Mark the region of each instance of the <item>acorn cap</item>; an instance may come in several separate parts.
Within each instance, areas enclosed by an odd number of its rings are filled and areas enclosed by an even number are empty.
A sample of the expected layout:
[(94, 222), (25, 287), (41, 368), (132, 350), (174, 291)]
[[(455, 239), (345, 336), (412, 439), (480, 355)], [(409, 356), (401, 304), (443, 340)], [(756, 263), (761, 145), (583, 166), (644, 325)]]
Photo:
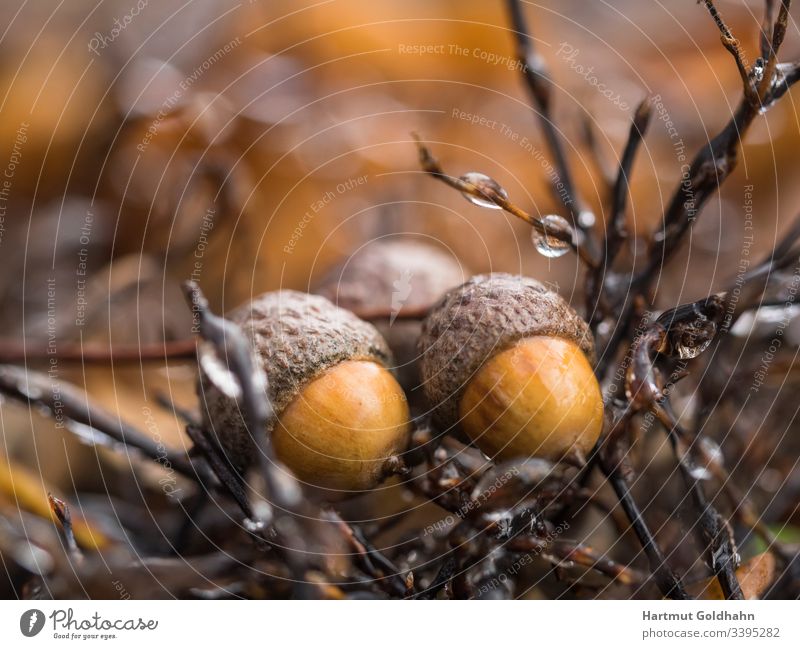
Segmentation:
[[(283, 410), (302, 390), (305, 385), (327, 370), (345, 360), (370, 360), (387, 367), (391, 365), (391, 355), (385, 342), (377, 330), (351, 313), (334, 305), (323, 297), (290, 290), (281, 290), (260, 295), (227, 316), (239, 326), (252, 343), (267, 377), (269, 397), (273, 405), (273, 415), (265, 431), (269, 436)], [(235, 401), (218, 390), (201, 369), (198, 388), (201, 402), (206, 404), (204, 417), (234, 462), (240, 466), (247, 466), (252, 456), (253, 442), (245, 427), (239, 407)]]
[(462, 283), (465, 278), (465, 270), (453, 257), (438, 247), (410, 238), (392, 238), (373, 241), (354, 253), (351, 257), (328, 272), (313, 291), (326, 297), (341, 307), (357, 311), (366, 310), (396, 315), (403, 310), (414, 310), (425, 309), (437, 302), (446, 291)]
[(512, 346), (521, 339), (534, 336), (552, 336), (572, 340), (584, 353), (592, 364), (594, 360), (594, 342), (588, 326), (563, 298), (535, 279), (502, 273), (475, 276), (461, 286), (451, 291), (433, 308), (424, 322), (418, 346), (422, 357), (421, 366), (425, 392), (433, 411), (434, 421), (444, 429), (449, 429), (458, 422), (458, 407), (463, 391), (478, 369), (494, 355)]

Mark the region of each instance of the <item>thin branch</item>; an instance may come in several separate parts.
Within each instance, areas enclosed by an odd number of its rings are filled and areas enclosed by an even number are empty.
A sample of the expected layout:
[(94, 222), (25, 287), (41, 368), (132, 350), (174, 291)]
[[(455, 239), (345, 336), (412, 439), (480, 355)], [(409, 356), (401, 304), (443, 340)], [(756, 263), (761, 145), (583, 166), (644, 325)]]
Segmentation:
[(451, 553), (444, 558), (436, 575), (427, 589), (417, 594), (416, 598), (421, 599), (430, 600), (435, 599), (439, 592), (446, 587), (447, 583), (452, 579), (456, 572), (458, 564), (455, 554)]
[(774, 22), (775, 0), (765, 0), (764, 16), (762, 22), (759, 41), (761, 56), (766, 62), (772, 51), (772, 33)]
[(690, 599), (680, 578), (670, 567), (665, 557), (657, 544), (653, 535), (645, 521), (630, 491), (627, 481), (621, 472), (619, 465), (609, 461), (609, 458), (600, 456), (600, 464), (630, 522), (633, 529), (641, 544), (648, 562), (656, 584), (663, 595), (671, 599)]
[(48, 493), (48, 500), (53, 513), (61, 524), (67, 546), (68, 551), (73, 558), (78, 561), (82, 560), (83, 555), (77, 544), (73, 528), (71, 515), (67, 504), (62, 500)]
[[(750, 79), (744, 82), (743, 96), (733, 114), (721, 131), (699, 150), (674, 192), (664, 213), (661, 228), (652, 235), (645, 267), (635, 278), (623, 297), (619, 310), (618, 328), (624, 333), (630, 330), (637, 297), (647, 295), (663, 269), (674, 255), (705, 204), (736, 167), (742, 139), (757, 116), (766, 110), (785, 94), (800, 77), (797, 64), (779, 65), (775, 63), (778, 50), (783, 40), (788, 20), (789, 0), (784, 0), (773, 29), (770, 57), (758, 89), (757, 101), (752, 101)], [(613, 358), (624, 336), (616, 336), (608, 344), (602, 355)], [(716, 13), (711, 12), (716, 21), (725, 36), (729, 31)], [(706, 2), (707, 6), (713, 7), (713, 3)]]
[[(626, 209), (629, 193), (631, 172), (636, 156), (647, 130), (652, 113), (650, 102), (646, 98), (638, 106), (631, 124), (628, 139), (621, 158), (618, 172), (612, 193), (612, 207), (606, 229), (605, 240), (601, 254), (601, 259), (594, 271), (587, 273), (586, 295), (587, 299), (587, 314), (593, 314), (599, 310), (602, 295), (604, 275), (609, 272), (614, 261), (628, 235), (626, 219)], [(595, 322), (601, 321), (604, 314), (599, 313), (591, 318)]]
[(769, 45), (769, 52), (767, 58), (767, 63), (758, 87), (758, 95), (762, 103), (765, 101), (773, 86), (777, 63), (777, 55), (785, 37), (788, 25), (789, 9), (791, 4), (791, 0), (782, 0), (778, 15), (773, 27), (771, 39)]
[(688, 489), (697, 513), (698, 532), (701, 540), (705, 545), (708, 555), (708, 561), (721, 586), (726, 599), (745, 599), (735, 571), (738, 566), (738, 553), (733, 542), (731, 530), (725, 520), (714, 506), (708, 502), (701, 481), (693, 475), (688, 460), (689, 449), (685, 441), (687, 435), (680, 427), (672, 413), (667, 399), (663, 399), (660, 404), (654, 404), (652, 411), (666, 429), (684, 481)]
[(554, 157), (558, 178), (563, 187), (563, 191), (559, 191), (556, 184), (552, 185), (554, 193), (570, 212), (575, 226), (582, 229), (586, 229), (581, 222), (580, 215), (583, 209), (575, 188), (569, 163), (564, 150), (561, 136), (556, 128), (552, 113), (552, 90), (553, 84), (544, 60), (535, 52), (522, 5), (519, 0), (508, 0), (507, 4), (514, 33), (516, 53), (528, 91), (552, 156)]
[(611, 196), (615, 182), (615, 173), (612, 165), (604, 154), (600, 146), (594, 126), (593, 117), (589, 112), (585, 110), (580, 114), (580, 135), (592, 161), (602, 181), (604, 192)]
[(193, 358), (196, 352), (196, 343), (194, 339), (145, 344), (105, 344), (92, 343), (80, 344), (60, 342), (56, 353), (50, 353), (43, 341), (37, 341), (31, 345), (14, 341), (0, 340), (0, 363), (16, 363), (42, 361), (54, 358), (60, 361), (88, 363), (138, 363), (148, 361), (162, 361)]
[(572, 561), (577, 564), (596, 571), (624, 585), (635, 586), (644, 583), (645, 577), (638, 571), (629, 566), (618, 563), (609, 558), (598, 553), (592, 548), (585, 545), (556, 540), (550, 551), (562, 561)]
[(733, 57), (743, 83), (745, 96), (753, 105), (757, 105), (758, 101), (758, 95), (751, 82), (748, 70), (740, 48), (740, 44), (721, 17), (712, 0), (704, 0), (705, 4), (716, 24), (720, 32), (722, 44), (729, 52)]
[(201, 427), (189, 423), (186, 427), (186, 433), (207, 462), (214, 475), (219, 481), (221, 485), (237, 504), (246, 518), (252, 520), (254, 519), (254, 514), (246, 493), (242, 485), (240, 476), (234, 470), (225, 459), (224, 455), (218, 448), (214, 441), (207, 436)]
[(384, 588), (389, 595), (400, 597), (413, 594), (413, 586), (411, 593), (407, 592), (406, 582), (403, 578), (399, 569), (386, 557), (369, 542), (360, 528), (345, 521), (335, 512), (331, 511), (329, 515), (331, 519), (339, 528), (355, 553), (359, 567), (371, 578)]
[(0, 392), (30, 405), (43, 406), (56, 421), (66, 419), (65, 426), (68, 430), (72, 421), (86, 426), (94, 431), (139, 452), (165, 467), (170, 467), (183, 475), (196, 481), (199, 476), (185, 454), (167, 449), (117, 416), (90, 404), (89, 394), (66, 382), (54, 380), (39, 372), (28, 371), (12, 366), (0, 366)]
[(504, 190), (495, 183), (484, 183), (479, 185), (464, 179), (451, 176), (445, 172), (438, 161), (416, 133), (412, 133), (418, 149), (420, 164), (424, 171), (438, 180), (462, 193), (483, 201), (487, 201), (522, 220), (534, 228), (543, 236), (556, 239), (569, 245), (579, 256), (582, 261), (591, 268), (596, 267), (596, 262), (590, 255), (583, 245), (579, 245), (578, 238), (585, 238), (573, 228), (565, 229), (559, 229), (550, 224), (546, 224), (540, 219), (531, 215), (508, 199)]

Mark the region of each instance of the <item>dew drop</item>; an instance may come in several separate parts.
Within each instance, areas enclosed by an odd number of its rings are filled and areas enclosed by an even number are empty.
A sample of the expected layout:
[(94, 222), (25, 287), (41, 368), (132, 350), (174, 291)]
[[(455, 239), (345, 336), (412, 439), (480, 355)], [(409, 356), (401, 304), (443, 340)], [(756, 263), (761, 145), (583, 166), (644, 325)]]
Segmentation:
[(708, 468), (699, 464), (693, 463), (688, 463), (688, 471), (691, 477), (697, 480), (706, 480), (711, 479), (712, 475)]
[(578, 221), (581, 227), (585, 228), (589, 228), (595, 225), (596, 221), (596, 218), (594, 213), (588, 210), (584, 210), (579, 213), (578, 217)]
[(469, 172), (460, 177), (461, 181), (468, 183), (474, 186), (483, 197), (473, 195), (467, 192), (461, 192), (466, 200), (477, 206), (490, 209), (503, 209), (491, 199), (495, 197), (505, 200), (509, 199), (505, 189), (496, 181), (487, 175), (477, 172)]
[(691, 477), (697, 480), (708, 480), (712, 478), (714, 474), (713, 467), (721, 467), (723, 460), (723, 454), (721, 449), (716, 442), (706, 437), (702, 437), (696, 441), (697, 451), (692, 453), (687, 449), (683, 455), (685, 464)]
[[(532, 231), (532, 240), (537, 251), (542, 255), (548, 258), (557, 258), (566, 254), (570, 249), (570, 244), (555, 236), (548, 234), (543, 234), (534, 228)], [(572, 229), (569, 223), (563, 217), (556, 215), (549, 215), (542, 217), (541, 221), (545, 227), (546, 231), (569, 233), (572, 237)]]
[(756, 83), (760, 83), (763, 79), (765, 68), (765, 61), (760, 57), (758, 57), (752, 69), (752, 74), (753, 78)]
[(713, 440), (703, 436), (699, 441), (700, 446), (709, 464), (713, 464), (721, 466), (724, 458), (721, 447)]
[(262, 531), (266, 529), (266, 525), (264, 521), (260, 520), (253, 520), (249, 518), (245, 518), (243, 522), (244, 528), (248, 531), (252, 533), (257, 533)]

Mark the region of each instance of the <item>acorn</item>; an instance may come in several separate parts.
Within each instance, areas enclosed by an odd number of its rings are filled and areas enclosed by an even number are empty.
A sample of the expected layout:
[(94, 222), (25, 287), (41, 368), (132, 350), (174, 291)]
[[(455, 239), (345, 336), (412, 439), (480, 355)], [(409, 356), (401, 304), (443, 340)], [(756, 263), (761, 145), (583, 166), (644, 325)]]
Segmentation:
[(415, 239), (405, 238), (381, 238), (370, 242), (326, 273), (312, 291), (324, 296), (339, 306), (370, 319), (387, 341), (397, 363), (396, 372), (401, 385), (410, 392), (420, 384), (416, 343), (420, 335), (421, 320), (446, 291), (463, 283), (469, 274), (458, 261), (439, 247)]
[(603, 400), (598, 382), (593, 372), (594, 343), (587, 324), (559, 295), (534, 279), (501, 273), (475, 276), (448, 293), (432, 310), (424, 322), (419, 343), (424, 389), (433, 412), (433, 420), (443, 430), (462, 432), (489, 457), (499, 460), (534, 457), (558, 461), (568, 455), (587, 456), (596, 442), (603, 427)]
[[(237, 309), (229, 316), (251, 340), (268, 381), (268, 393), (274, 412), (264, 432), (269, 436), (276, 455), (303, 482), (326, 490), (349, 491), (367, 490), (375, 486), (397, 466), (397, 455), (405, 450), (410, 430), (408, 405), (403, 391), (388, 369), (393, 361), (388, 346), (374, 327), (322, 297), (288, 290), (265, 293)], [(245, 468), (255, 462), (256, 447), (245, 426), (237, 403), (216, 388), (205, 373), (201, 371), (199, 388), (201, 400), (206, 404), (206, 422), (236, 467)]]

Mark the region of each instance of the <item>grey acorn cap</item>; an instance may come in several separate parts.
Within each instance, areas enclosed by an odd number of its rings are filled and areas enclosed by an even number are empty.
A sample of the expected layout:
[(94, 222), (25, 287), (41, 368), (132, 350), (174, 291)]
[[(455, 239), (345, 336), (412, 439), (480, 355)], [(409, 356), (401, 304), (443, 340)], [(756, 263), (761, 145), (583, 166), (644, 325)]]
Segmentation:
[[(345, 360), (371, 360), (389, 368), (392, 361), (387, 345), (377, 330), (348, 311), (337, 307), (324, 297), (291, 290), (280, 290), (263, 294), (232, 312), (228, 318), (238, 324), (252, 343), (267, 377), (269, 397), (273, 403), (274, 415), (267, 425), (266, 434), (270, 434), (278, 417), (305, 385), (327, 370)], [(216, 388), (201, 369), (198, 387), (205, 423), (216, 435), (231, 460), (240, 468), (251, 464), (254, 443), (246, 429), (238, 404)]]
[(421, 368), (425, 393), (433, 412), (434, 421), (445, 430), (453, 427), (458, 420), (458, 406), (464, 390), (478, 369), (489, 359), (524, 338), (535, 336), (549, 336), (565, 338), (579, 346), (590, 362), (594, 362), (594, 341), (587, 325), (562, 297), (534, 279), (502, 273), (475, 276), (461, 286), (450, 291), (431, 311), (424, 321), (418, 347), (422, 355)]

